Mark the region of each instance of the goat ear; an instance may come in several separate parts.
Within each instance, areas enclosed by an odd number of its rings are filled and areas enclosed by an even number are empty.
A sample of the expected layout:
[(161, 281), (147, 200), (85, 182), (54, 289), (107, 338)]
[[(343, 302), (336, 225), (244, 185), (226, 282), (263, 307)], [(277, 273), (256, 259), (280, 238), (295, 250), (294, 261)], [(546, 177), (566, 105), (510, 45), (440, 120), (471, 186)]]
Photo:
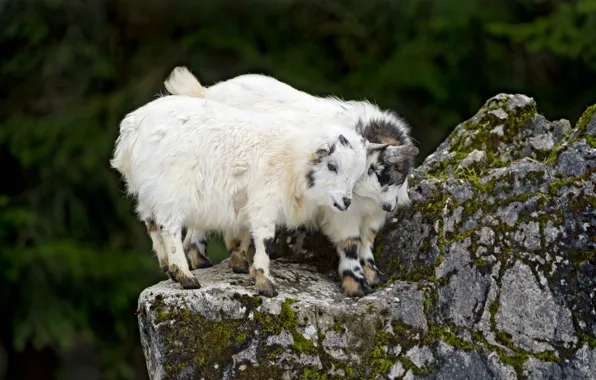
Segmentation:
[(339, 138), (339, 141), (342, 145), (347, 147), (351, 147), (351, 145), (349, 141), (343, 135), (339, 135), (338, 140)]
[(329, 144), (325, 143), (324, 143), (319, 146), (318, 146), (315, 154), (318, 160), (319, 159), (320, 159), (329, 155), (330, 155), (331, 149)]
[(408, 158), (416, 156), (419, 152), (418, 148), (411, 144), (399, 146), (392, 146), (388, 147), (385, 151), (384, 158), (385, 162), (392, 164), (394, 164), (405, 161)]
[(382, 150), (388, 147), (389, 146), (388, 144), (384, 144), (372, 143), (368, 142), (366, 145), (367, 155), (369, 155), (373, 153), (374, 152)]

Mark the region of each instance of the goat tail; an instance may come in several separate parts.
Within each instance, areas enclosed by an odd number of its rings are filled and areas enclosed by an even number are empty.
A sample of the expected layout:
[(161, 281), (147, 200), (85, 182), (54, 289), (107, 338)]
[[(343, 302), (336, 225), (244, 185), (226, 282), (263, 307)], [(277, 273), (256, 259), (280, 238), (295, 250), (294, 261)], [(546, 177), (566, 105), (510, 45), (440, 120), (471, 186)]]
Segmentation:
[(116, 141), (114, 153), (113, 157), (110, 161), (110, 165), (115, 169), (119, 171), (126, 180), (128, 180), (131, 166), (132, 152), (137, 139), (137, 134), (139, 123), (137, 123), (134, 113), (130, 113), (121, 121), (120, 128), (120, 134)]
[(205, 88), (200, 83), (198, 79), (184, 66), (179, 66), (174, 68), (168, 77), (164, 82), (164, 84), (168, 92), (173, 95), (182, 95), (201, 98), (206, 98)]

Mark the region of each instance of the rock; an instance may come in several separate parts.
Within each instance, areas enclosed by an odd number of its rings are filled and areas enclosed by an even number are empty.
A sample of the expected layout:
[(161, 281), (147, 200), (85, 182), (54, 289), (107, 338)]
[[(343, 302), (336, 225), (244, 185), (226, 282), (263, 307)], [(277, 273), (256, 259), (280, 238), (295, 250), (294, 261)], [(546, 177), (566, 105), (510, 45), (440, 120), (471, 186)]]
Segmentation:
[(375, 253), (378, 264), (391, 281), (360, 301), (341, 296), (334, 250), (322, 235), (304, 230), (277, 232), (272, 267), (280, 294), (271, 300), (254, 297), (249, 277), (231, 273), (226, 263), (195, 272), (204, 288), (185, 291), (168, 280), (145, 290), (139, 298), (139, 325), (151, 379), (251, 379), (318, 378), (425, 379), (596, 379), (596, 306), (596, 106), (589, 107), (573, 129), (567, 120), (549, 121), (539, 114), (533, 99), (523, 95), (498, 95), (488, 100), (475, 116), (457, 126), (449, 137), (409, 176), (411, 205), (397, 210), (377, 238)]
[[(332, 370), (345, 376), (372, 376), (387, 372), (391, 367), (394, 374), (402, 373), (405, 369), (399, 367), (401, 354), (395, 347), (413, 347), (421, 342), (428, 333), (424, 311), (424, 292), (412, 284), (396, 282), (375, 293), (357, 301), (341, 296), (338, 278), (317, 273), (305, 264), (296, 264), (278, 260), (271, 266), (278, 283), (279, 296), (271, 299), (254, 297), (248, 276), (231, 273), (226, 262), (207, 269), (194, 271), (204, 287), (195, 291), (181, 290), (179, 285), (168, 280), (144, 290), (140, 296), (138, 314), (143, 347), (151, 379), (221, 379), (244, 378), (293, 378), (308, 374), (321, 374)], [(412, 351), (413, 362), (428, 365), (434, 360), (428, 347)], [(413, 365), (408, 360), (406, 365), (409, 369)]]
[(496, 315), (496, 328), (508, 334), (515, 345), (525, 350), (538, 353), (554, 348), (546, 342), (555, 342), (562, 346), (566, 344), (572, 345), (577, 342), (574, 332), (570, 310), (563, 305), (557, 304), (548, 287), (542, 289), (531, 270), (531, 268), (517, 260), (512, 268), (507, 270), (502, 279), (501, 293), (499, 303), (499, 309)]

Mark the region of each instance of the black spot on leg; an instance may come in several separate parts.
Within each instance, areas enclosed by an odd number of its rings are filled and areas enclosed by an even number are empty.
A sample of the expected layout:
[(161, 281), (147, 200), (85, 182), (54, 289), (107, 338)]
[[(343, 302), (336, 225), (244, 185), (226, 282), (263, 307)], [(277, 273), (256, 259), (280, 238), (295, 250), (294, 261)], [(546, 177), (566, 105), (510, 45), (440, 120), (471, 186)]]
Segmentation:
[(310, 169), (306, 175), (307, 184), (308, 188), (310, 188), (314, 187), (315, 184), (314, 171)]
[(343, 249), (345, 256), (350, 259), (357, 260), (358, 256), (358, 246), (355, 244), (351, 244)]
[(355, 275), (351, 269), (345, 269), (342, 273), (342, 278), (349, 277), (353, 278), (353, 279), (358, 281), (359, 280)]
[(358, 251), (360, 247), (361, 243), (360, 237), (353, 237), (344, 240), (337, 245), (339, 249), (343, 251), (346, 257), (347, 258), (352, 259), (358, 261)]
[(273, 248), (274, 238), (265, 238), (264, 240), (265, 250), (268, 256), (272, 256), (271, 255)]

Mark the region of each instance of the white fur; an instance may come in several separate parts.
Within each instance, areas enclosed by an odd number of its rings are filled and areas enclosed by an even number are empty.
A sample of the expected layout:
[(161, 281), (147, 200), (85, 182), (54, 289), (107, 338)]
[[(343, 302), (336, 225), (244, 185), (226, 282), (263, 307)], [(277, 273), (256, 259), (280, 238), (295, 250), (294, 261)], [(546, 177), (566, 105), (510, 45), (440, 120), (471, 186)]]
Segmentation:
[[(177, 66), (164, 83), (169, 93), (192, 96), (199, 93), (204, 97), (237, 108), (258, 111), (301, 128), (305, 128), (325, 120), (334, 120), (350, 126), (354, 129), (360, 124), (366, 128), (368, 121), (375, 119), (388, 120), (402, 131), (409, 143), (409, 128), (403, 120), (390, 112), (380, 110), (377, 106), (365, 101), (344, 101), (334, 97), (315, 97), (268, 76), (254, 74), (242, 75), (206, 88), (201, 85), (196, 77), (185, 68)], [(320, 226), (324, 233), (335, 243), (351, 237), (362, 236), (362, 242), (359, 257), (365, 260), (372, 257), (372, 243), (365, 239), (369, 230), (379, 231), (385, 223), (387, 212), (381, 209), (381, 205), (389, 205), (393, 210), (397, 204), (404, 205), (409, 203), (407, 178), (401, 186), (393, 185), (383, 188), (375, 175), (369, 175), (365, 172), (356, 184), (351, 209), (339, 216), (327, 207), (321, 207), (322, 214)], [(376, 156), (367, 158), (367, 166), (376, 160)], [(345, 264), (340, 262), (340, 274), (343, 267), (354, 263)]]
[[(198, 231), (239, 231), (245, 227), (252, 232), (255, 243), (255, 268), (264, 270), (269, 278), (268, 261), (263, 240), (274, 235), (276, 224), (294, 228), (311, 221), (320, 206), (344, 205), (342, 198), (352, 198), (352, 188), (365, 169), (365, 146), (361, 136), (337, 123), (329, 123), (313, 128), (296, 128), (264, 114), (248, 112), (207, 100), (184, 96), (166, 96), (157, 99), (128, 114), (122, 121), (112, 164), (125, 178), (129, 193), (137, 196), (140, 220), (154, 219), (160, 230), (161, 242), (151, 234), (159, 255), (166, 251), (169, 265), (175, 264), (182, 269), (184, 276), (191, 276), (184, 254), (181, 238), (181, 232), (183, 225)], [(309, 188), (306, 175), (311, 170), (316, 184)], [(234, 204), (242, 196), (246, 201), (239, 213)], [(350, 142), (351, 148), (343, 146), (339, 141), (340, 133)], [(337, 164), (337, 173), (330, 171), (326, 165), (331, 162)], [(321, 157), (318, 164), (312, 164), (318, 152)], [(324, 155), (333, 146), (333, 153)]]

